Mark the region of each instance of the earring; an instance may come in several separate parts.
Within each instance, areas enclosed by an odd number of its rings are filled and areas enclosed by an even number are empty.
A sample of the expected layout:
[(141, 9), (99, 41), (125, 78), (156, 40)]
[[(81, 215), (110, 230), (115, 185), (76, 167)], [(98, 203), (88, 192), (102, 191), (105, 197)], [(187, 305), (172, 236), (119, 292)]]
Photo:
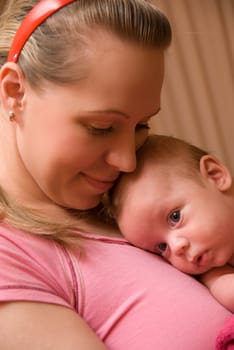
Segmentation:
[(9, 111), (8, 114), (9, 120), (12, 121), (13, 121), (14, 117), (15, 117), (15, 113), (13, 111)]

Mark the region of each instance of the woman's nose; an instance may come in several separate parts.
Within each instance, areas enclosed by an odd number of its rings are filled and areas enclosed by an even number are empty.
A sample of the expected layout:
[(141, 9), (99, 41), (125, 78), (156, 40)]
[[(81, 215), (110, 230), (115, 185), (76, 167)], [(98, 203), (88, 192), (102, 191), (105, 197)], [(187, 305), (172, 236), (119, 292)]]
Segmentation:
[(184, 237), (172, 237), (169, 243), (170, 249), (172, 253), (176, 255), (180, 255), (184, 254), (187, 250), (189, 246), (189, 241)]
[(124, 138), (126, 139), (123, 138), (117, 141), (113, 144), (110, 147), (105, 159), (106, 163), (117, 169), (122, 172), (131, 172), (135, 170), (136, 166), (136, 155), (135, 136), (131, 141), (131, 138), (127, 137)]

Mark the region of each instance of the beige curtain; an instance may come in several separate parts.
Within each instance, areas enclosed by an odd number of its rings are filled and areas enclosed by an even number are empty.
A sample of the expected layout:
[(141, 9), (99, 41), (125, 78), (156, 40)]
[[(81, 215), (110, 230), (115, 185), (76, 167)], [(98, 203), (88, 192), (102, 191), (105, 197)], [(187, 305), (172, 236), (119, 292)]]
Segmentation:
[(179, 137), (206, 149), (223, 160), (231, 169), (234, 175), (234, 54), (234, 0), (153, 0), (151, 1), (167, 14), (171, 22), (173, 30), (173, 43), (166, 55), (166, 73), (162, 96), (162, 110), (152, 123), (153, 132), (167, 134)]

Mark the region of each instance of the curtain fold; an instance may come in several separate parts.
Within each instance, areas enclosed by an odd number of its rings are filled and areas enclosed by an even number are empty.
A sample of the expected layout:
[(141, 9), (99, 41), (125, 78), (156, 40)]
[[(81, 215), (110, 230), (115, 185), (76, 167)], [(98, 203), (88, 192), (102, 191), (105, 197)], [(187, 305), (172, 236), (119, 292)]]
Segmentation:
[(172, 25), (173, 33), (173, 42), (166, 54), (166, 74), (162, 93), (161, 112), (151, 123), (152, 132), (172, 135), (184, 139), (204, 148), (220, 158), (229, 166), (234, 174), (234, 158), (233, 154), (234, 146), (234, 0), (152, 0), (152, 2), (167, 14)]

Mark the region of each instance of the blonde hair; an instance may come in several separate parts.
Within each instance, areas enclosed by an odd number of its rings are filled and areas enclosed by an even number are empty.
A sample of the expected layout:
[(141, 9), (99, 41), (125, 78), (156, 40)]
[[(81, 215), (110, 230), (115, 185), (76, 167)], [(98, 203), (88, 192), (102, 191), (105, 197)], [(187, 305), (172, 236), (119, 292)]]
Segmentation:
[[(89, 32), (98, 28), (108, 30), (122, 39), (142, 45), (146, 47), (153, 47), (165, 49), (169, 46), (171, 39), (171, 30), (170, 25), (166, 17), (156, 8), (146, 1), (138, 0), (77, 0), (61, 9), (52, 15), (35, 30), (26, 43), (19, 57), (18, 64), (22, 69), (29, 83), (34, 87), (37, 88), (43, 79), (49, 81), (60, 83), (67, 83), (79, 80), (82, 76), (82, 66), (84, 66), (86, 50), (88, 47), (86, 40)], [(10, 47), (13, 38), (22, 20), (33, 6), (38, 2), (34, 0), (8, 0), (1, 11), (0, 24), (0, 66), (5, 63)]]
[[(35, 89), (39, 89), (44, 81), (48, 81), (61, 84), (77, 81), (82, 78), (86, 53), (89, 47), (87, 41), (90, 31), (95, 31), (99, 28), (109, 31), (123, 40), (148, 48), (155, 48), (166, 49), (171, 43), (171, 28), (166, 16), (149, 2), (141, 0), (77, 0), (62, 8), (47, 19), (34, 31), (25, 44), (19, 56), (18, 62), (29, 84)], [(71, 217), (71, 221), (66, 223), (62, 222), (53, 223), (47, 218), (35, 211), (24, 208), (10, 199), (4, 191), (0, 189), (0, 219), (10, 225), (40, 235), (44, 235), (61, 243), (67, 241), (67, 232), (71, 232), (74, 228), (78, 229), (77, 225), (77, 218), (82, 219), (86, 212), (75, 211), (75, 220)], [(0, 67), (6, 62), (12, 41), (21, 22), (38, 1), (34, 0), (7, 0), (0, 2)]]

